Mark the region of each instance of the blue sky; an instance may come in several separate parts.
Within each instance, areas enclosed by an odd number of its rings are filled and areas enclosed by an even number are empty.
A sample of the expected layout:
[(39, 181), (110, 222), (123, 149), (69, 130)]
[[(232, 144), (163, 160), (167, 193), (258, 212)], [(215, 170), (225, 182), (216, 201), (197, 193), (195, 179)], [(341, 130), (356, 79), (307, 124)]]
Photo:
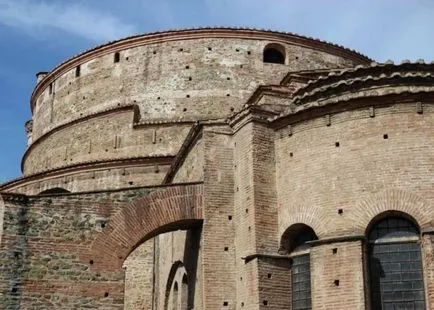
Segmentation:
[(0, 0), (0, 183), (20, 175), (20, 159), (26, 144), (24, 122), (31, 118), (29, 107), (29, 98), (35, 83), (35, 73), (50, 70), (64, 60), (79, 52), (107, 41), (130, 35), (158, 30), (206, 26), (245, 26), (287, 31), (323, 39), (355, 49), (379, 61), (390, 59), (397, 61), (404, 59), (416, 60), (422, 58), (429, 61), (434, 60), (434, 1), (428, 0), (153, 0)]

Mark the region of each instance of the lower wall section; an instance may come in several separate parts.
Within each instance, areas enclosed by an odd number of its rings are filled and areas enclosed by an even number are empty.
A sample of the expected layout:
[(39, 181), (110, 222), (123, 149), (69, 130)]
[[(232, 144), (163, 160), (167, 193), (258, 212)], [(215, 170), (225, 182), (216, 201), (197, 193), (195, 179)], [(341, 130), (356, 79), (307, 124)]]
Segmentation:
[(155, 309), (153, 305), (154, 281), (154, 239), (151, 239), (142, 244), (133, 252), (130, 255), (124, 262), (125, 274), (125, 310), (144, 309)]
[(90, 245), (104, 228), (108, 219), (126, 203), (157, 190), (159, 188), (142, 188), (138, 189), (113, 192), (73, 195), (75, 194), (40, 197), (30, 197), (8, 194), (0, 194), (3, 201), (3, 230), (0, 247), (0, 309), (10, 310), (21, 309), (101, 309), (120, 310), (124, 308), (124, 271), (120, 269), (108, 271), (103, 268), (97, 270), (92, 267), (100, 264), (90, 253)]
[(327, 309), (346, 310), (348, 309), (361, 310), (365, 309), (364, 285), (362, 251), (362, 241), (354, 241), (352, 242), (346, 242), (316, 246), (311, 249), (311, 271), (312, 309)]

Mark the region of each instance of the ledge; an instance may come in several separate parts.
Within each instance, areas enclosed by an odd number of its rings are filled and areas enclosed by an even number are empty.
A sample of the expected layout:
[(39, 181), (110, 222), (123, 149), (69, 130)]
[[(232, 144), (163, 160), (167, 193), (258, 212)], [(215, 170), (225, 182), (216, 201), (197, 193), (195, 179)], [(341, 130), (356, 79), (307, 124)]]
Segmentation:
[(37, 173), (16, 179), (10, 181), (0, 185), (0, 191), (9, 189), (16, 186), (29, 182), (42, 180), (47, 177), (56, 177), (79, 172), (91, 171), (105, 168), (122, 167), (130, 165), (140, 165), (148, 164), (146, 165), (155, 164), (170, 165), (175, 157), (173, 156), (155, 156), (151, 157), (141, 157), (121, 158), (113, 160), (101, 161), (94, 161), (84, 162), (69, 166), (65, 166)]

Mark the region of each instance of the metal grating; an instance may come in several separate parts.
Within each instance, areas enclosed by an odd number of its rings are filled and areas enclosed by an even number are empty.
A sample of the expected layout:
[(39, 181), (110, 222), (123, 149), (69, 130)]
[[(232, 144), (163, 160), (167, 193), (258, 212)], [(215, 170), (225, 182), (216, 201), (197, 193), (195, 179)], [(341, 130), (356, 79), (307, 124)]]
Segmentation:
[(370, 242), (369, 249), (369, 256), (371, 288), (372, 310), (425, 310), (425, 299), (420, 245), (416, 242), (395, 242), (389, 238), (404, 237), (412, 237), (418, 234), (418, 229), (410, 222), (401, 218), (389, 218), (376, 224), (369, 235)]
[(304, 255), (293, 257), (292, 272), (292, 310), (311, 310), (311, 285), (310, 262), (310, 255), (308, 254)]

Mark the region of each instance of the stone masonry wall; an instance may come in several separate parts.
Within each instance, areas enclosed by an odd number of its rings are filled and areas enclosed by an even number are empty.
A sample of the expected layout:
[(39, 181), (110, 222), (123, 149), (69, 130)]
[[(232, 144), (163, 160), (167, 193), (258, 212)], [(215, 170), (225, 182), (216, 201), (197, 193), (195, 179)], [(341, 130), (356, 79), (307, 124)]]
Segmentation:
[(127, 202), (154, 191), (159, 188), (142, 188), (139, 189), (99, 193), (37, 197), (30, 197), (7, 194), (2, 194), (5, 203), (3, 221), (3, 232), (0, 248), (0, 309), (9, 309), (123, 309), (124, 291), (124, 271), (104, 271), (104, 268), (92, 269), (102, 263), (92, 258), (89, 249), (92, 242), (104, 228), (109, 218)]
[(120, 61), (114, 64), (114, 52), (85, 62), (80, 65), (80, 76), (76, 77), (75, 68), (59, 77), (51, 85), (51, 94), (49, 85), (36, 100), (37, 104), (34, 113), (34, 126), (33, 141), (37, 140), (41, 135), (62, 123), (92, 113), (124, 104), (137, 103), (145, 119), (157, 119), (172, 120), (181, 118), (192, 119), (210, 119), (223, 117), (231, 113), (231, 108), (239, 109), (243, 103), (260, 84), (278, 84), (285, 74), (289, 71), (324, 68), (348, 67), (355, 65), (352, 61), (305, 47), (283, 44), (288, 56), (286, 65), (264, 64), (262, 57), (263, 48), (271, 41), (265, 39), (261, 40), (217, 38), (205, 39), (178, 40), (140, 46), (120, 51)]

